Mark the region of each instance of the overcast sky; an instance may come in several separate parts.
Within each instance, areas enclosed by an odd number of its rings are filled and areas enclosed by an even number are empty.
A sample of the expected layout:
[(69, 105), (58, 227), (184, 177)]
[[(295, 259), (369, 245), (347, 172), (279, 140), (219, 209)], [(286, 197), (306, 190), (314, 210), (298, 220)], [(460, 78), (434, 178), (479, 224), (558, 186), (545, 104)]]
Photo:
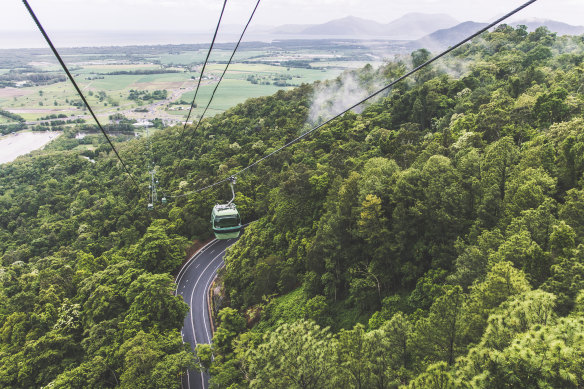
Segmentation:
[[(200, 31), (212, 28), (216, 22), (223, 0), (29, 0), (30, 4), (45, 27), (51, 30), (168, 30)], [(461, 21), (470, 20), (484, 22), (490, 21), (524, 2), (515, 0), (262, 0), (253, 23), (259, 25), (303, 24), (320, 23), (350, 15), (387, 23), (409, 12), (446, 13)], [(539, 0), (521, 13), (520, 17), (549, 18), (576, 25), (584, 25), (584, 0)], [(35, 28), (22, 2), (18, 0), (2, 0), (0, 11), (0, 30), (29, 30)], [(248, 16), (256, 0), (228, 0), (224, 23), (239, 24)]]
[[(223, 0), (28, 0), (48, 31), (63, 30), (166, 30), (201, 31), (212, 29), (218, 17)], [(320, 23), (350, 15), (387, 23), (409, 12), (446, 13), (461, 21), (470, 20), (484, 22), (490, 21), (523, 3), (524, 0), (262, 0), (253, 23), (259, 25), (304, 24)], [(548, 18), (576, 25), (584, 25), (584, 0), (539, 0), (519, 14), (518, 18)], [(0, 30), (36, 30), (21, 0), (2, 0), (0, 11)], [(228, 0), (224, 24), (241, 24), (248, 16), (256, 0)]]

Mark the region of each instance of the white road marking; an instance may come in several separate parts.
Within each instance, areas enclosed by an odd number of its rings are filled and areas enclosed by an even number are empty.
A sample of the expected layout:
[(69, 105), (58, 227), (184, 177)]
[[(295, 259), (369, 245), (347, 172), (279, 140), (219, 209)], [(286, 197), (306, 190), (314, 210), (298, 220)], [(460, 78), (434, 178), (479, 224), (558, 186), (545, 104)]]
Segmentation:
[[(220, 253), (213, 257), (206, 267), (201, 271), (191, 291), (190, 298), (190, 307), (193, 307), (194, 292), (201, 278), (208, 268), (237, 240), (232, 238), (224, 243), (227, 243), (226, 247), (221, 250), (222, 243), (217, 247), (211, 248), (217, 244), (218, 240), (215, 239), (205, 245), (186, 262), (180, 270), (175, 281), (177, 285), (175, 295), (177, 294), (181, 282), (191, 266), (196, 263), (195, 269), (199, 268), (201, 264), (197, 259), (210, 250), (209, 254), (213, 254), (219, 247)], [(203, 313), (203, 321), (207, 342), (211, 343), (211, 335), (207, 323), (210, 319), (206, 313)], [(195, 347), (197, 343), (197, 337), (194, 326), (193, 309), (189, 309), (189, 313), (194, 343)], [(210, 275), (214, 275), (220, 267), (224, 265), (220, 259), (219, 266), (218, 264)], [(203, 312), (206, 312), (205, 303), (208, 303), (208, 296), (205, 292), (205, 297), (203, 303)], [(201, 371), (201, 380), (203, 388), (205, 389), (204, 373)], [(187, 371), (187, 384), (190, 389), (190, 371)], [(205, 290), (209, 289), (211, 281), (214, 277), (207, 280)], [(186, 287), (189, 280), (186, 279), (183, 289)], [(183, 298), (186, 297), (181, 293), (180, 293)], [(184, 333), (181, 331), (184, 337)]]
[(176, 281), (177, 287), (178, 289), (178, 286), (181, 282), (181, 280), (184, 275), (186, 271), (195, 261), (199, 256), (205, 252), (213, 245), (218, 242), (218, 239), (214, 239), (194, 254), (183, 266), (180, 270), (177, 276)]
[[(212, 335), (211, 332), (207, 326), (207, 321), (209, 321), (209, 327), (210, 325), (210, 318), (206, 316), (208, 315), (203, 315), (203, 321), (207, 338), (208, 343), (211, 343), (211, 339)], [(205, 312), (205, 307), (208, 306), (208, 293), (205, 293), (205, 297), (203, 303), (203, 309)], [(208, 279), (208, 281), (205, 287), (206, 292), (209, 288), (214, 277)], [(216, 274), (217, 270), (223, 265), (220, 262), (219, 264), (214, 270), (212, 274)]]
[[(211, 265), (215, 260), (218, 257), (226, 250), (221, 251), (218, 255), (214, 257), (200, 274), (198, 278), (193, 287), (190, 298), (190, 304), (188, 304), (192, 307), (193, 306), (193, 302), (194, 292), (196, 290), (198, 283), (205, 272)], [(196, 334), (194, 326), (193, 314), (193, 310), (191, 308), (190, 318), (192, 331), (194, 338), (194, 342), (196, 346), (197, 343)], [(205, 388), (203, 371), (201, 373), (202, 387)]]
[[(195, 261), (199, 256), (208, 250), (208, 248), (217, 243), (217, 239), (214, 239), (194, 254), (183, 266), (179, 271), (176, 280), (176, 285), (175, 296), (178, 292), (178, 289), (182, 278), (188, 269)], [(187, 385), (189, 389), (190, 389), (190, 372), (191, 371), (187, 370)], [(196, 335), (194, 331), (194, 325), (193, 327), (193, 334), (196, 346)], [(193, 325), (192, 320), (192, 310), (189, 309), (191, 318), (191, 325)], [(204, 381), (203, 374), (201, 371), (202, 382), (204, 388)], [(183, 296), (184, 301), (184, 296), (181, 292), (181, 296)], [(187, 286), (184, 284), (183, 288)], [(183, 341), (184, 344), (184, 338)]]

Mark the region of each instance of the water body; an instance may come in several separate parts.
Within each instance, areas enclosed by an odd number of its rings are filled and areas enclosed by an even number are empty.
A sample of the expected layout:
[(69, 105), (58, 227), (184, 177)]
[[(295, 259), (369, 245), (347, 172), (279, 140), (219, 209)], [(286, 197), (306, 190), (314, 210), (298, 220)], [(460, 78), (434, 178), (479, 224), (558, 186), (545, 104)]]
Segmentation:
[(58, 132), (19, 132), (0, 137), (0, 164), (14, 161), (18, 156), (26, 154), (34, 150), (40, 149), (61, 134)]
[[(192, 44), (210, 43), (213, 35), (208, 33), (161, 31), (120, 31), (116, 32), (108, 31), (55, 31), (49, 33), (56, 47), (99, 47), (145, 45)], [(0, 49), (35, 48), (47, 48), (47, 44), (40, 33), (36, 31), (0, 31)], [(367, 37), (361, 36), (357, 37), (349, 35), (345, 36), (337, 35), (328, 36), (324, 35), (297, 35), (275, 34), (256, 32), (246, 34), (244, 41), (269, 42), (284, 40), (316, 40), (329, 39), (342, 40), (346, 39), (355, 40), (392, 40), (396, 37)], [(237, 42), (240, 33), (223, 33), (218, 35), (217, 42), (222, 43)]]

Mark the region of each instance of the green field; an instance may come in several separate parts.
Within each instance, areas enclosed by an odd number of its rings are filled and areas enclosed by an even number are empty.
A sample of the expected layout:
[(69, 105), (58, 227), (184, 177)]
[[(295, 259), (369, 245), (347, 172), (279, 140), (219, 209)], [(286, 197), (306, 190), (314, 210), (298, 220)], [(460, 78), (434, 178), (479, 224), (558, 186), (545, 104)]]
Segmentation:
[(119, 71), (125, 71), (148, 70), (153, 70), (160, 69), (160, 66), (152, 64), (103, 64), (99, 65), (85, 65), (80, 69), (76, 70), (75, 73), (80, 74), (104, 74)]
[(17, 123), (13, 120), (0, 115), (0, 124), (2, 124)]
[[(65, 60), (93, 110), (105, 121), (114, 113), (121, 113), (130, 118), (145, 119), (161, 118), (181, 120), (187, 113), (178, 109), (181, 105), (187, 109), (193, 97), (202, 62), (207, 54), (207, 49), (180, 51), (170, 46), (166, 50), (140, 55), (123, 55), (123, 48), (113, 48), (110, 54), (65, 54)], [(348, 67), (359, 67), (365, 64), (358, 62), (322, 62), (326, 58), (331, 58), (337, 55), (321, 50), (239, 50), (216, 94), (207, 116), (222, 112), (249, 98), (270, 95), (280, 90), (319, 80), (333, 79)], [(0, 88), (0, 108), (9, 110), (20, 115), (28, 121), (36, 121), (53, 114), (88, 115), (69, 80), (52, 84), (13, 88)], [(217, 49), (212, 52), (211, 62), (207, 65), (197, 100), (199, 106), (195, 111), (195, 115), (200, 115), (225, 67), (225, 63), (231, 54), (231, 50)], [(52, 71), (55, 76), (63, 73), (49, 54), (31, 56), (28, 66), (40, 72)], [(163, 101), (145, 98), (129, 99), (131, 90), (144, 91), (150, 94), (157, 90), (167, 90), (167, 99)], [(113, 75), (109, 73), (124, 71), (149, 71), (158, 69), (179, 71), (175, 73)], [(302, 67), (287, 66), (295, 61), (303, 62)], [(7, 74), (9, 69), (0, 69), (0, 74)], [(139, 108), (148, 112), (135, 112)], [(308, 64), (312, 58), (312, 69)]]
[[(194, 51), (186, 51), (178, 53), (170, 53), (159, 57), (161, 63), (165, 65), (171, 64), (180, 65), (202, 64), (207, 54), (207, 49)], [(265, 55), (265, 52), (252, 50), (248, 51), (239, 51), (234, 58), (235, 61), (240, 61), (259, 56)], [(230, 50), (221, 50), (214, 49), (210, 61), (227, 61), (231, 55), (232, 51)]]
[[(221, 84), (217, 91), (211, 107), (219, 111), (223, 111), (244, 101), (249, 98), (271, 95), (282, 88), (271, 85), (254, 85), (247, 81), (230, 79), (225, 79)], [(210, 97), (215, 85), (205, 85), (200, 88), (197, 97), (197, 101), (198, 107), (194, 110), (196, 114), (200, 114), (206, 105)], [(194, 91), (182, 94), (182, 99), (191, 102), (194, 96)]]

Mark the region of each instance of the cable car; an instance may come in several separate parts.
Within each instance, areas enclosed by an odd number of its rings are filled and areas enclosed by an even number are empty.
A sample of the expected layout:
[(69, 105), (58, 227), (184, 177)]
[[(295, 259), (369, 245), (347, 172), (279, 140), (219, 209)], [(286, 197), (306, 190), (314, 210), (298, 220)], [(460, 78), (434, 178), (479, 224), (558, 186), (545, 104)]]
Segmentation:
[(218, 204), (214, 206), (211, 216), (211, 223), (216, 239), (229, 239), (238, 238), (242, 228), (241, 219), (236, 207), (233, 201), (235, 197), (233, 185), (235, 184), (235, 176), (229, 179), (233, 197), (227, 204)]
[(166, 197), (162, 197), (161, 201), (163, 205), (164, 204), (167, 204), (167, 200)]
[(242, 226), (240, 217), (235, 205), (231, 203), (229, 204), (218, 204), (214, 206), (211, 217), (211, 222), (216, 239), (230, 239), (239, 237)]
[(148, 203), (148, 207), (147, 205), (148, 210), (153, 210), (154, 208), (153, 203)]

